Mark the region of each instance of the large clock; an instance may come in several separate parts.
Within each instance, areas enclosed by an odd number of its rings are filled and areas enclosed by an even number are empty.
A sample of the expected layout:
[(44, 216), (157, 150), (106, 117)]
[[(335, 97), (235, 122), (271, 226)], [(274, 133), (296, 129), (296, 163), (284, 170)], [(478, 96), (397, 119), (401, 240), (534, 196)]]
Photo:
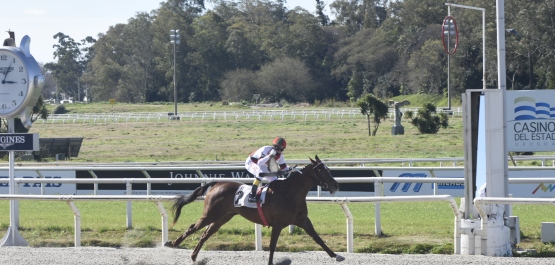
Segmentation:
[(26, 127), (30, 127), (30, 113), (40, 96), (42, 88), (45, 82), (38, 64), (30, 53), (29, 47), (30, 39), (28, 36), (24, 36), (19, 47), (5, 46), (0, 46), (0, 117), (5, 118), (12, 118), (19, 115), (23, 124)]

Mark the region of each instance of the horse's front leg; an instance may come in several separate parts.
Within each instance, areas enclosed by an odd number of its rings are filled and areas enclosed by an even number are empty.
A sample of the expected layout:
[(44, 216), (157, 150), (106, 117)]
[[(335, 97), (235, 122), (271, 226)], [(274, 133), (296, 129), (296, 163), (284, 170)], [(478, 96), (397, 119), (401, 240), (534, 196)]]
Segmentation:
[(270, 254), (268, 262), (268, 265), (272, 265), (273, 263), (273, 257), (277, 244), (277, 242), (281, 232), (282, 229), (283, 231), (283, 227), (280, 227), (272, 226), (272, 230), (270, 244)]
[(296, 224), (297, 226), (303, 228), (312, 238), (312, 239), (324, 249), (330, 257), (335, 258), (336, 258), (336, 261), (343, 261), (345, 258), (339, 255), (338, 255), (331, 250), (320, 237), (315, 230), (311, 221), (308, 217), (302, 219), (297, 223)]

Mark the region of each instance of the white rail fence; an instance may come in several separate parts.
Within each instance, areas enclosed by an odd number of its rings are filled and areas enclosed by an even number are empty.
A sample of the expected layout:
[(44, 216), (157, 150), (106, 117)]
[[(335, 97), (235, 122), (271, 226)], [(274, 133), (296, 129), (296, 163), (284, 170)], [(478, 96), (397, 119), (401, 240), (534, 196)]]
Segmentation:
[[(145, 167), (192, 166), (200, 167), (213, 166), (243, 166), (245, 161), (217, 160), (204, 160), (200, 161), (178, 161), (156, 162), (124, 162), (102, 163), (61, 161), (47, 162), (38, 162), (26, 161), (18, 162), (18, 167), (79, 167), (97, 168), (102, 167), (120, 167), (124, 166)], [(447, 157), (443, 158), (359, 158), (337, 159), (323, 159), (326, 165), (355, 166), (365, 167), (369, 165), (399, 164), (403, 167), (412, 167), (424, 164), (427, 165), (434, 164), (440, 167), (459, 167), (464, 165), (464, 157)], [(511, 161), (520, 162), (531, 162), (538, 161), (538, 166), (545, 167), (555, 167), (555, 156), (549, 155), (542, 156), (540, 155), (525, 155), (519, 156), (507, 157), (510, 169), (516, 168)], [(295, 165), (303, 165), (307, 163), (306, 159), (299, 160), (293, 159), (288, 159), (288, 164)], [(8, 167), (9, 164), (5, 162), (0, 162), (0, 169), (3, 167)]]
[[(176, 196), (136, 195), (15, 195), (0, 195), (0, 199), (5, 200), (49, 200), (66, 201), (70, 207), (74, 214), (75, 238), (75, 246), (77, 247), (81, 245), (80, 229), (81, 225), (79, 211), (73, 202), (82, 200), (95, 201), (109, 200), (122, 201), (127, 201), (127, 208), (126, 219), (128, 228), (132, 228), (132, 212), (131, 201), (153, 201), (156, 205), (162, 217), (162, 243), (168, 240), (168, 233), (167, 214), (161, 202), (171, 200)], [(440, 196), (400, 196), (378, 197), (307, 197), (307, 202), (327, 202), (341, 205), (347, 219), (347, 244), (349, 252), (354, 252), (354, 247), (353, 222), (352, 215), (349, 210), (347, 204), (357, 202), (375, 202), (376, 226), (375, 230), (377, 234), (381, 234), (381, 220), (379, 206), (379, 202), (398, 202), (417, 201), (421, 202), (430, 201), (450, 201), (452, 209), (456, 210), (455, 215), (459, 216), (458, 209), (452, 196), (448, 195)], [(144, 179), (37, 179), (15, 178), (16, 185), (16, 194), (18, 190), (19, 183), (61, 183), (102, 184), (113, 183), (126, 184), (128, 194), (132, 191), (132, 183), (198, 183), (203, 184), (215, 181), (238, 181), (247, 183), (251, 183), (255, 179), (249, 178), (238, 179), (236, 178), (209, 178), (187, 179), (162, 178), (152, 179), (148, 178)], [(399, 178), (386, 178), (382, 177), (374, 178), (366, 178), (340, 178), (336, 180), (341, 183), (370, 183), (375, 182), (379, 184), (390, 181), (393, 182), (402, 180)], [(256, 239), (255, 237), (256, 250), (262, 250), (262, 240), (261, 225), (256, 224), (255, 229)], [(445, 178), (436, 178), (431, 181), (446, 183), (457, 183), (462, 181), (459, 179)], [(403, 182), (415, 182), (415, 178), (403, 178)], [(16, 227), (19, 223), (19, 216), (15, 217)], [(425, 179), (421, 179), (420, 182), (429, 182)], [(6, 183), (6, 179), (0, 181)]]
[[(127, 202), (136, 201), (150, 201), (154, 202), (162, 218), (162, 242), (166, 242), (168, 239), (168, 215), (162, 203), (164, 201), (172, 200), (176, 196), (156, 196), (151, 195), (147, 196), (135, 195), (97, 195), (93, 196), (85, 195), (19, 195), (0, 195), (0, 200), (27, 200), (50, 201), (62, 201), (67, 202), (74, 215), (74, 247), (81, 247), (81, 217), (80, 212), (74, 203), (74, 201), (129, 201)], [(128, 221), (130, 217), (128, 214)]]
[[(222, 120), (250, 120), (254, 121), (261, 120), (294, 120), (299, 119), (303, 120), (312, 119), (343, 119), (364, 118), (359, 109), (352, 108), (350, 109), (325, 109), (303, 110), (253, 110), (231, 111), (208, 111), (188, 112), (178, 113), (177, 118), (173, 113), (161, 112), (140, 112), (118, 113), (94, 113), (72, 114), (50, 114), (47, 120), (42, 120), (42, 123), (58, 124), (91, 123), (126, 122), (157, 122), (174, 120), (185, 121), (191, 121), (195, 120), (199, 121)], [(457, 108), (449, 112), (458, 117), (462, 115), (462, 108)], [(402, 108), (402, 112), (409, 111), (417, 112), (419, 108)], [(391, 108), (388, 114), (390, 119), (393, 119), (394, 112)], [(438, 108), (438, 112), (443, 110)]]
[(342, 109), (338, 110), (332, 109), (326, 110), (256, 110), (234, 111), (210, 111), (188, 112), (178, 113), (177, 117), (171, 113), (144, 113), (140, 112), (120, 113), (98, 113), (76, 114), (53, 114), (49, 115), (47, 120), (42, 120), (42, 123), (60, 123), (64, 124), (81, 123), (88, 123), (127, 122), (157, 122), (174, 120), (185, 121), (236, 120), (250, 120), (252, 121), (263, 120), (320, 119), (341, 119), (362, 117), (360, 110), (354, 109)]
[[(371, 202), (375, 203), (375, 231), (376, 235), (381, 235), (381, 223), (380, 202), (417, 202), (448, 201), (454, 214), (456, 223), (455, 234), (455, 253), (460, 247), (460, 236), (462, 232), (460, 228), (460, 221), (461, 215), (454, 198), (449, 195), (405, 196), (393, 196), (383, 197), (380, 191), (383, 187), (383, 183), (390, 182), (431, 183), (464, 183), (464, 179), (456, 178), (423, 178), (381, 177), (357, 177), (353, 178), (337, 178), (339, 183), (375, 183), (376, 187), (375, 197), (307, 197), (307, 202), (332, 203), (340, 205), (345, 215), (347, 223), (346, 233), (347, 241), (347, 251), (351, 254), (354, 250), (353, 217), (348, 207), (348, 203)], [(171, 200), (176, 196), (137, 195), (15, 195), (0, 195), (0, 200), (49, 200), (66, 201), (74, 213), (75, 239), (75, 246), (79, 247), (81, 243), (81, 223), (79, 211), (73, 202), (83, 200), (94, 201), (109, 200), (128, 201), (126, 218), (128, 227), (132, 227), (132, 221), (131, 201), (151, 201), (155, 203), (162, 218), (162, 242), (166, 242), (168, 238), (168, 216), (161, 202)], [(96, 184), (103, 183), (125, 183), (128, 191), (132, 190), (131, 185), (135, 183), (198, 183), (203, 184), (215, 181), (237, 181), (250, 183), (254, 180), (250, 178), (239, 179), (235, 178), (208, 178), (186, 179), (162, 178), (152, 179), (148, 178), (144, 179), (37, 179), (15, 178), (16, 184), (23, 183), (92, 183)], [(537, 183), (553, 181), (553, 178), (511, 178), (508, 183)], [(554, 203), (554, 199), (516, 199), (500, 198), (506, 200), (501, 203), (539, 202)], [(257, 224), (255, 228), (255, 237), (256, 250), (262, 250), (261, 225)], [(490, 202), (487, 197), (478, 202), (477, 208), (480, 203), (500, 203), (496, 201)], [(15, 226), (19, 226), (19, 216), (17, 216)], [(0, 181), (6, 183), (5, 179)]]

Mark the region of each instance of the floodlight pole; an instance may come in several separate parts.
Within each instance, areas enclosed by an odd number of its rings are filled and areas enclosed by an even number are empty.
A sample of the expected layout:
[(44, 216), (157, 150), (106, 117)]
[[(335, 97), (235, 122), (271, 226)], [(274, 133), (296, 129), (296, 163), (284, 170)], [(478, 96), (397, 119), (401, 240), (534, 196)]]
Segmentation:
[(450, 17), (450, 7), (457, 7), (483, 11), (482, 12), (482, 26), (483, 30), (482, 31), (483, 43), (482, 47), (483, 51), (483, 89), (486, 89), (486, 52), (485, 54), (486, 48), (486, 43), (485, 24), (486, 26), (485, 19), (485, 13), (486, 9), (477, 7), (463, 5), (448, 3), (444, 3), (444, 5), (448, 6), (448, 14)]
[(173, 72), (174, 94), (174, 116), (173, 118), (177, 119), (177, 98), (176, 77), (176, 45), (181, 43), (180, 42), (180, 37), (179, 30), (170, 30), (170, 40), (172, 45), (173, 43), (173, 55), (174, 59)]

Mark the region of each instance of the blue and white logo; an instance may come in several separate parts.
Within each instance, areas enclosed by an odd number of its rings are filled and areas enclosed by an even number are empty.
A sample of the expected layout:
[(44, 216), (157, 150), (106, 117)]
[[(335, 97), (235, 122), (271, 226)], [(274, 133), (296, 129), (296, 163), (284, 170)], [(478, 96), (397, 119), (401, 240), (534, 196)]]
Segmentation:
[[(426, 174), (424, 173), (404, 173), (398, 176), (401, 177), (409, 177), (426, 178)], [(402, 192), (408, 192), (413, 183), (405, 183), (401, 189)], [(396, 192), (396, 191), (401, 184), (400, 182), (394, 182), (391, 188), (390, 189), (391, 192)], [(413, 190), (413, 192), (419, 192), (422, 186), (422, 183), (414, 183), (415, 184)]]
[(550, 119), (555, 118), (555, 107), (551, 107), (550, 103), (538, 101), (534, 98), (525, 96), (514, 99), (514, 112), (516, 121), (528, 120), (545, 119)]

